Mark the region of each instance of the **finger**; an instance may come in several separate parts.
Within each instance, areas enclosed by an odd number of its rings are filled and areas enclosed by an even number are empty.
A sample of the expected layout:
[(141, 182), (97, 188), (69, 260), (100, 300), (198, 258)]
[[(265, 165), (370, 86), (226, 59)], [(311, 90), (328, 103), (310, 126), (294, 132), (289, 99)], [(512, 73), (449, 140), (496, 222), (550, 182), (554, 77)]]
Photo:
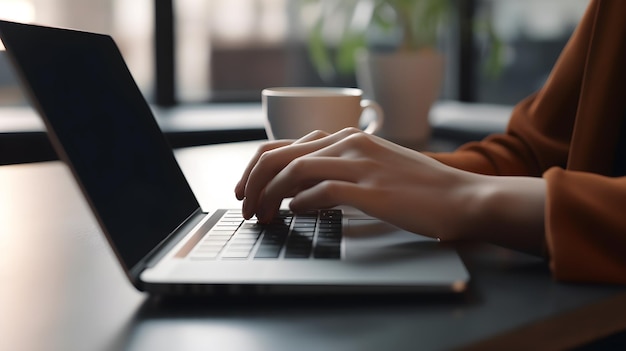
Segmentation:
[(316, 130), (297, 140), (280, 140), (268, 142), (259, 147), (254, 155), (249, 162), (241, 178), (236, 185), (235, 190), (236, 198), (241, 201), (244, 197), (245, 187), (251, 171), (258, 161), (262, 154), (268, 151), (285, 146), (293, 144), (299, 144), (319, 139), (330, 135), (327, 132)]
[(238, 200), (242, 200), (244, 197), (245, 184), (246, 184), (249, 177), (251, 171), (258, 161), (262, 154), (268, 151), (288, 145), (294, 142), (291, 140), (280, 140), (278, 141), (273, 141), (267, 142), (261, 145), (257, 150), (253, 157), (252, 157), (243, 173), (241, 178), (236, 185), (235, 190), (235, 195)]
[(357, 129), (355, 130), (351, 128), (332, 136), (335, 138), (335, 142), (311, 154), (313, 156), (329, 156), (349, 158), (358, 158), (364, 156), (371, 157), (374, 153), (386, 148), (384, 144), (388, 141), (376, 136), (371, 135)]
[(361, 161), (340, 159), (336, 157), (304, 157), (293, 161), (276, 175), (267, 185), (254, 211), (258, 217), (264, 220), (273, 217), (277, 208), (283, 199), (296, 195), (302, 191), (326, 180), (337, 180), (345, 182), (357, 182), (361, 173)]
[(242, 211), (245, 218), (249, 218), (255, 213), (258, 206), (258, 201), (265, 186), (284, 168), (295, 159), (327, 147), (355, 133), (363, 133), (355, 128), (347, 128), (331, 135), (325, 134), (316, 134), (319, 138), (309, 141), (298, 142), (285, 147), (272, 149), (261, 154), (247, 176), (247, 181), (242, 188), (244, 201), (242, 207)]
[(311, 141), (320, 139), (326, 137), (330, 135), (330, 133), (324, 131), (318, 130), (314, 130), (316, 131), (311, 132), (299, 139), (294, 142), (294, 144), (299, 144)]
[(351, 206), (362, 210), (367, 208), (367, 201), (371, 201), (371, 196), (368, 196), (368, 190), (359, 184), (348, 182), (333, 180), (328, 180), (319, 183), (298, 193), (291, 201), (289, 206), (291, 210), (297, 213), (315, 209), (319, 209), (330, 208), (341, 205)]

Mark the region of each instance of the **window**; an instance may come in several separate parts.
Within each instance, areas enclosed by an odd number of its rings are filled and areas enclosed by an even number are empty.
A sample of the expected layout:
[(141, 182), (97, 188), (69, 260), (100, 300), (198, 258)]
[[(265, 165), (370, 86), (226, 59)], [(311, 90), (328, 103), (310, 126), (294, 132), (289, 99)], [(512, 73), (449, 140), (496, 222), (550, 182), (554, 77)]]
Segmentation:
[(285, 69), (287, 52), (285, 48), (288, 38), (287, 0), (175, 0), (174, 5), (175, 40), (176, 46), (175, 66), (177, 93), (177, 100), (189, 101), (259, 99), (259, 90), (265, 86), (275, 84), (284, 84), (286, 77)]
[[(503, 46), (501, 72), (496, 76), (490, 75), (486, 69), (486, 55), (482, 55), (476, 64), (477, 79), (476, 84), (477, 91), (475, 97), (477, 101), (510, 104), (514, 104), (538, 89), (543, 85), (559, 55), (583, 14), (589, 2), (588, 0), (482, 0), (477, 3), (476, 13), (487, 13), (495, 31)], [(481, 38), (477, 38), (479, 51)]]
[[(22, 104), (24, 100), (23, 96), (18, 88), (16, 79), (9, 65), (8, 58), (5, 56), (3, 51), (0, 51), (0, 105), (15, 105)], [(34, 20), (34, 14), (35, 10), (31, 1), (25, 0), (4, 0), (0, 2), (0, 13), (3, 19), (25, 22), (30, 22)], [(4, 48), (0, 40), (0, 50), (4, 50)]]
[[(181, 101), (223, 101), (258, 100), (260, 88), (275, 85), (356, 85), (352, 77), (341, 77), (332, 82), (322, 82), (310, 63), (306, 49), (306, 28), (307, 16), (301, 12), (302, 1), (272, 0), (217, 0), (209, 2), (197, 0), (177, 0), (175, 4), (177, 43), (177, 98)], [(469, 101), (509, 104), (514, 104), (541, 87), (561, 51), (587, 6), (589, 0), (449, 0), (455, 10), (450, 25), (443, 39), (442, 48), (450, 55), (447, 77), (442, 94), (445, 99), (461, 99), (462, 84), (469, 93), (462, 97)], [(494, 66), (491, 56), (486, 52), (490, 46), (485, 38), (485, 27), (491, 27), (502, 45), (499, 63)], [(467, 20), (473, 22), (474, 36), (469, 50), (460, 49), (463, 34), (459, 31), (458, 24), (464, 16), (472, 16)], [(464, 60), (472, 63), (469, 67), (461, 67)]]
[[(301, 0), (172, 0), (171, 11), (174, 27), (174, 99), (182, 103), (216, 101), (258, 101), (260, 89), (272, 85), (355, 85), (354, 79), (346, 76), (334, 82), (322, 82), (312, 67), (306, 49), (305, 17), (300, 10)], [(468, 6), (472, 7), (468, 14), (492, 25), (503, 44), (501, 73), (495, 76), (488, 74), (488, 56), (484, 52), (484, 35), (476, 31), (470, 52), (473, 57), (469, 69), (471, 74), (461, 74), (455, 62), (467, 60), (456, 48), (462, 36), (453, 22), (444, 47), (452, 57), (443, 97), (447, 99), (457, 99), (460, 81), (469, 78), (469, 101), (513, 104), (542, 86), (557, 57), (588, 4), (588, 0), (449, 0), (458, 9)], [(0, 18), (56, 26), (67, 27), (110, 34), (115, 38), (138, 84), (148, 99), (154, 101), (156, 79), (154, 62), (155, 4), (169, 2), (156, 0), (0, 0)], [(0, 104), (22, 104), (23, 100), (3, 55), (0, 51)]]
[[(108, 34), (114, 36), (135, 79), (142, 90), (149, 96), (153, 85), (153, 52), (152, 48), (153, 28), (153, 12), (152, 8), (153, 0), (88, 0), (0, 0), (0, 18), (14, 21), (71, 28)], [(0, 105), (19, 105), (25, 103), (3, 51), (0, 53)]]

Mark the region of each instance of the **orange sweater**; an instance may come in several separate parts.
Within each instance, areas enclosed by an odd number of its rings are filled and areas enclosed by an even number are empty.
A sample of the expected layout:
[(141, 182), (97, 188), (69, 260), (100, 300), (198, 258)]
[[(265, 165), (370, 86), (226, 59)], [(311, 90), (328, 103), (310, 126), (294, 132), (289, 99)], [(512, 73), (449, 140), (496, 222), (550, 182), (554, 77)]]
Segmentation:
[(602, 282), (626, 284), (626, 176), (614, 177), (614, 167), (619, 154), (622, 125), (626, 120), (626, 0), (593, 0), (555, 65), (550, 77), (542, 89), (519, 103), (515, 108), (505, 134), (491, 136), (482, 141), (469, 143), (453, 153), (430, 155), (442, 162), (458, 168), (485, 174), (506, 175), (542, 176), (547, 181), (547, 194), (545, 231), (553, 275), (558, 280), (585, 282)]

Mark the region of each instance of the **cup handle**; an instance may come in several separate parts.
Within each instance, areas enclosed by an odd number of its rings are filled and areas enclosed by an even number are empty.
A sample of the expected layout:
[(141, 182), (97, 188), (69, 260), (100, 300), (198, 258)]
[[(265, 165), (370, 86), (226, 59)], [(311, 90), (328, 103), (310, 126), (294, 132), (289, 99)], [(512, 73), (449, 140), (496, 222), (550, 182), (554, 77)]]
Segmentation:
[(376, 115), (376, 119), (372, 120), (364, 130), (364, 132), (369, 134), (373, 134), (380, 130), (382, 126), (384, 119), (384, 115), (383, 110), (380, 105), (376, 102), (372, 100), (367, 99), (363, 99), (360, 103), (362, 113), (369, 108), (373, 109)]

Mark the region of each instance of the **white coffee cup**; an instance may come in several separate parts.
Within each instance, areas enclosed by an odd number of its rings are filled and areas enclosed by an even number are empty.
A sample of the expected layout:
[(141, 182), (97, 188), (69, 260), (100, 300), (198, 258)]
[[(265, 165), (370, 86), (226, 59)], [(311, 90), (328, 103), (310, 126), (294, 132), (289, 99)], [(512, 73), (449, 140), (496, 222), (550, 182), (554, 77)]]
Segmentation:
[(321, 130), (332, 133), (348, 127), (360, 127), (364, 110), (371, 109), (375, 112), (376, 117), (370, 121), (364, 131), (368, 133), (374, 133), (379, 130), (383, 122), (384, 115), (380, 106), (375, 101), (362, 99), (362, 89), (353, 88), (317, 87), (277, 87), (264, 89), (262, 93), (262, 101), (266, 132), (270, 140), (283, 139), (297, 139), (315, 130)]

